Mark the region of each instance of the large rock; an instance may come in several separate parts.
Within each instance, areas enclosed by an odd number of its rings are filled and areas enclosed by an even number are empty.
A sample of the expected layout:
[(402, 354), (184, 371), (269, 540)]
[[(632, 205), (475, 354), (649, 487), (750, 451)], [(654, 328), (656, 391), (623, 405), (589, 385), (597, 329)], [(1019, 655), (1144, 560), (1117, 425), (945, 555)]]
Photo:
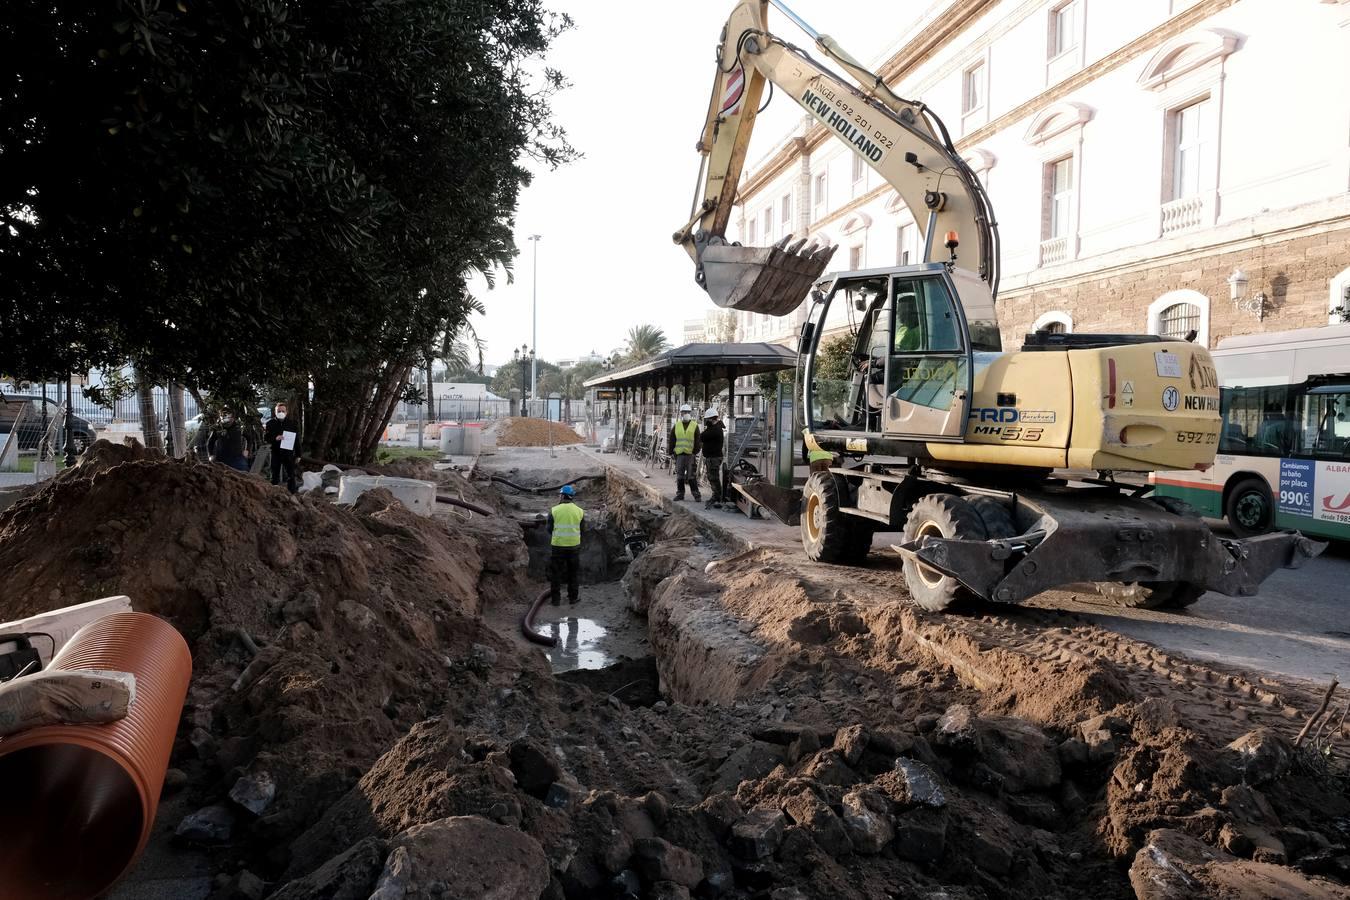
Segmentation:
[(794, 823), (804, 828), (819, 847), (829, 855), (837, 858), (851, 853), (852, 845), (844, 825), (827, 804), (809, 789), (804, 789), (783, 803), (784, 810)]
[(634, 855), (638, 871), (648, 880), (654, 882), (671, 882), (688, 887), (695, 887), (703, 878), (703, 864), (695, 854), (658, 837), (640, 839), (635, 842)]
[(1285, 774), (1292, 763), (1294, 753), (1290, 743), (1273, 731), (1263, 726), (1241, 736), (1226, 747), (1229, 756), (1241, 772), (1245, 783), (1259, 785), (1273, 780)]
[(928, 766), (921, 762), (903, 757), (895, 759), (894, 769), (878, 778), (875, 784), (897, 804), (902, 807), (922, 806), (936, 809), (945, 806), (947, 801), (941, 786), (939, 776)]
[(709, 789), (709, 793), (725, 792), (734, 792), (742, 781), (759, 779), (767, 775), (778, 765), (784, 761), (784, 748), (762, 741), (751, 741), (738, 748), (718, 767), (714, 781)]
[(844, 827), (856, 851), (862, 854), (878, 854), (895, 836), (890, 799), (872, 788), (858, 788), (846, 794), (842, 801)]
[[(949, 708), (937, 723), (933, 739), (936, 745), (974, 773), (986, 772), (981, 787), (1005, 787), (1008, 791), (1045, 790), (1057, 786), (1062, 776), (1058, 747), (1038, 727), (1024, 720), (1010, 717), (978, 718), (966, 705), (958, 704)], [(992, 772), (997, 778), (989, 779), (987, 772)]]
[(254, 815), (259, 817), (270, 806), (276, 795), (277, 787), (274, 778), (268, 772), (256, 772), (239, 777), (229, 792), (230, 799)]
[(512, 742), (508, 749), (511, 771), (515, 777), (518, 786), (527, 793), (540, 799), (546, 797), (550, 786), (561, 779), (563, 775), (562, 769), (552, 754), (530, 741), (522, 738)]
[(234, 815), (228, 808), (218, 805), (211, 805), (203, 808), (185, 817), (176, 828), (175, 835), (182, 840), (193, 843), (210, 844), (222, 844), (229, 841), (233, 833)]
[(385, 843), (376, 838), (366, 838), (325, 863), (312, 873), (288, 883), (272, 894), (269, 900), (368, 900), (376, 886), (386, 854)]
[(767, 807), (757, 807), (749, 812), (733, 826), (729, 843), (732, 851), (742, 858), (753, 860), (761, 859), (771, 855), (782, 841), (787, 822), (786, 818), (781, 810)]
[(542, 848), (535, 839), (518, 830), (499, 825), (479, 816), (463, 816), (446, 818), (410, 828), (391, 840), (390, 862), (394, 861), (399, 849), (405, 850), (409, 870), (401, 879), (410, 895), (424, 896), (433, 882), (444, 887), (440, 895), (445, 900), (514, 900), (537, 897), (550, 883), (549, 862)]
[(945, 846), (948, 819), (946, 811), (920, 806), (896, 816), (894, 846), (896, 854), (902, 859), (922, 863), (934, 862), (942, 856)]
[(1189, 900), (1193, 898), (1220, 897), (1240, 900), (1344, 900), (1346, 893), (1342, 886), (1310, 879), (1293, 869), (1261, 862), (1238, 859), (1179, 831), (1160, 828), (1151, 832), (1145, 845), (1137, 853), (1129, 871), (1130, 882), (1139, 900)]

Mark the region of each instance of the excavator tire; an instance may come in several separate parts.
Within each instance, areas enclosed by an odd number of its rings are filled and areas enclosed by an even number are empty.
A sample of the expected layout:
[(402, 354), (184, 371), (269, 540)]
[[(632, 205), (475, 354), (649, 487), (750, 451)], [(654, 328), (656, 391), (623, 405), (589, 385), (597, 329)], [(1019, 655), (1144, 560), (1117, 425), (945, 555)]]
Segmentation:
[(843, 501), (847, 489), (844, 483), (829, 472), (813, 472), (803, 489), (801, 522), (800, 526), (803, 545), (808, 559), (818, 562), (846, 564), (856, 564), (865, 558), (870, 548), (873, 533), (871, 528), (842, 511)]
[[(933, 493), (920, 498), (913, 506), (907, 519), (904, 532), (906, 542), (929, 536), (957, 539), (984, 540), (988, 537), (987, 530), (978, 510), (964, 498), (953, 494)], [(904, 572), (912, 603), (929, 611), (942, 611), (957, 602), (976, 599), (954, 579), (906, 558), (904, 564)]]
[(1015, 537), (1020, 533), (1007, 506), (996, 499), (986, 495), (973, 495), (965, 498), (967, 503), (976, 511), (984, 525), (988, 539), (1001, 539)]
[[(1149, 581), (1124, 584), (1118, 583), (1097, 583), (1098, 591), (1117, 605), (1129, 608), (1184, 608), (1196, 602), (1205, 592), (1204, 587), (1189, 582), (1169, 581)], [(1199, 519), (1203, 516), (1195, 507), (1183, 500), (1172, 497), (1150, 497), (1149, 500), (1175, 515)]]

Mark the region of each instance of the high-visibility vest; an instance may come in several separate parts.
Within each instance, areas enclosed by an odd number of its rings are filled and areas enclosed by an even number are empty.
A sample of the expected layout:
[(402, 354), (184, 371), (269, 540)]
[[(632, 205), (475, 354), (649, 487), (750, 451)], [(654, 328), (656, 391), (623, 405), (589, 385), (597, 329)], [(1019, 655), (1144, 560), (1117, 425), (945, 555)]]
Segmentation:
[(550, 512), (552, 517), (553, 525), (551, 541), (551, 546), (558, 547), (575, 547), (581, 544), (581, 528), (584, 512), (580, 507), (573, 503), (560, 503), (552, 508)]
[(674, 451), (676, 455), (693, 453), (695, 436), (697, 432), (697, 424), (691, 421), (687, 423), (679, 422), (674, 423), (675, 442)]
[(831, 451), (817, 449), (808, 451), (808, 462), (814, 463), (820, 461), (832, 461), (834, 455)]

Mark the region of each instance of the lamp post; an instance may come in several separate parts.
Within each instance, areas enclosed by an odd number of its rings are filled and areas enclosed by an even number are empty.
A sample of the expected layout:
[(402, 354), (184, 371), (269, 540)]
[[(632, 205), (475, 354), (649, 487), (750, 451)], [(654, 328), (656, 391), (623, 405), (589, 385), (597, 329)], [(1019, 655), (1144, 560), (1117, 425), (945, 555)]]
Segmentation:
[(1267, 298), (1264, 292), (1258, 291), (1254, 296), (1248, 297), (1249, 277), (1240, 269), (1235, 269), (1227, 280), (1230, 290), (1230, 297), (1236, 309), (1250, 313), (1256, 316), (1259, 322), (1263, 320)]
[[(519, 364), (521, 371), (522, 385), (520, 413), (522, 417), (527, 416), (526, 398), (529, 386), (530, 374), (535, 358), (534, 352), (528, 345), (524, 344), (520, 348), (513, 349), (513, 360)], [(528, 361), (531, 366), (525, 366)]]
[(537, 392), (537, 367), (535, 355), (537, 348), (537, 252), (541, 235), (533, 233), (528, 239), (534, 244), (533, 256), (532, 320), (530, 388), (532, 392)]

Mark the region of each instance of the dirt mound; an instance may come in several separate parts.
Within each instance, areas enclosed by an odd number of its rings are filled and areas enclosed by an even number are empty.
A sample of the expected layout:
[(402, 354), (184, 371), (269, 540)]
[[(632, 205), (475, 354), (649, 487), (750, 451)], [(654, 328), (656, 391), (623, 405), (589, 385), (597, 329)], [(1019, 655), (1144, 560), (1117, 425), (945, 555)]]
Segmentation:
[[(136, 609), (164, 616), (183, 632), (194, 649), (194, 674), (175, 764), (190, 768), (206, 800), (220, 798), (242, 771), (267, 771), (282, 788), (268, 811), (268, 833), (278, 847), (314, 819), (415, 723), (442, 710), (492, 704), (497, 687), (481, 659), (512, 656), (511, 645), (476, 619), (483, 596), (512, 592), (516, 574), (484, 563), (484, 556), (510, 558), (498, 548), (504, 539), (519, 547), (519, 527), (507, 520), (417, 517), (382, 490), (366, 492), (351, 510), (283, 491), (223, 467), (141, 459), (111, 445), (95, 447), (82, 464), (0, 514), (0, 621), (113, 594), (129, 594)], [(512, 671), (545, 669), (537, 658), (513, 659)], [(253, 660), (241, 633), (262, 648)]]
[(527, 447), (548, 446), (551, 439), (552, 445), (564, 445), (582, 443), (583, 439), (571, 428), (563, 424), (536, 418), (514, 417), (504, 419), (496, 428), (497, 446), (510, 447)]

